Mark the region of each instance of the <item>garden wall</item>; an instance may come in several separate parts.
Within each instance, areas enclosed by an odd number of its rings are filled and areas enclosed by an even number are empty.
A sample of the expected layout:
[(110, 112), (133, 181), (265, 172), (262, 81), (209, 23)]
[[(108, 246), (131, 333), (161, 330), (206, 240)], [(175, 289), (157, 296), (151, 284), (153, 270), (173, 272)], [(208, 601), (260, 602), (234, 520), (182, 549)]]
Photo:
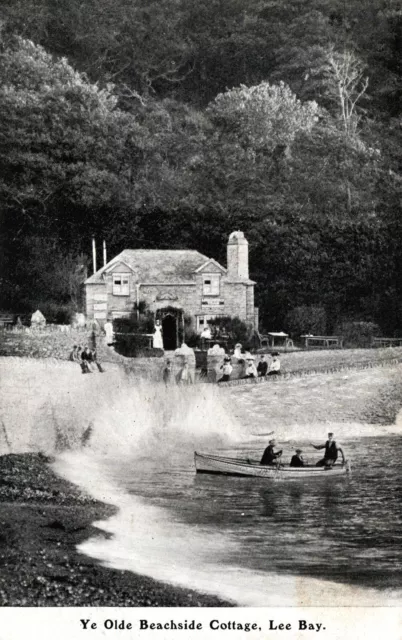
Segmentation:
[[(73, 328), (67, 325), (50, 325), (43, 328), (19, 328), (0, 330), (0, 356), (15, 356), (41, 359), (46, 358), (51, 358), (59, 360), (68, 360), (74, 345), (93, 347), (93, 333), (85, 328)], [(166, 359), (162, 357), (147, 357), (127, 358), (117, 353), (111, 348), (106, 345), (103, 334), (95, 335), (98, 361), (103, 364), (108, 363), (116, 363), (128, 371), (153, 380), (161, 380)], [(174, 377), (178, 374), (183, 364), (182, 356), (171, 357)], [(188, 361), (192, 379), (194, 381), (194, 373), (195, 363)]]

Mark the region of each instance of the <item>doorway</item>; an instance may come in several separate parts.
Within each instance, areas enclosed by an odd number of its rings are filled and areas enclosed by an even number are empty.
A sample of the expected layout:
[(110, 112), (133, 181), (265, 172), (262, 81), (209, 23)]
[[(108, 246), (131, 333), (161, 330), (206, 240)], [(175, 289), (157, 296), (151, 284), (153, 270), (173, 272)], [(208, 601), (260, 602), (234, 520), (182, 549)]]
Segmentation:
[(162, 320), (163, 342), (164, 349), (168, 351), (171, 350), (175, 350), (177, 347), (177, 318), (170, 314), (166, 314)]

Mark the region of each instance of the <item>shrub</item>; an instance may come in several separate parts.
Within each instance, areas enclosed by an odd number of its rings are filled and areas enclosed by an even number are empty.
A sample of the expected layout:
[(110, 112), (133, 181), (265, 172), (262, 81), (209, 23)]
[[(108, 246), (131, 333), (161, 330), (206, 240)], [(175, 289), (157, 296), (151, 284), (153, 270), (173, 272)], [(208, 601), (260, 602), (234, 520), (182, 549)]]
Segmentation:
[(288, 333), (295, 337), (299, 337), (304, 334), (325, 335), (327, 328), (327, 323), (326, 312), (324, 308), (319, 306), (298, 306), (291, 310), (286, 316), (285, 323)]
[(164, 351), (165, 350), (156, 348), (150, 347), (147, 347), (143, 348), (139, 348), (136, 353), (135, 357), (154, 358), (164, 357)]
[[(46, 303), (38, 304), (38, 308), (44, 316), (46, 320), (47, 324), (55, 324), (66, 325), (71, 323), (73, 316), (77, 309), (71, 304), (60, 304), (53, 302), (44, 302)], [(33, 312), (37, 310), (34, 308)]]
[(376, 323), (363, 321), (345, 321), (335, 327), (335, 333), (344, 337), (344, 346), (348, 347), (363, 348), (371, 346), (372, 337), (380, 335), (380, 328)]
[(237, 317), (223, 316), (219, 316), (211, 320), (209, 322), (213, 330), (214, 328), (218, 334), (217, 338), (219, 339), (219, 334), (227, 336), (228, 344), (228, 348), (233, 348), (235, 344), (240, 343), (248, 349), (251, 345), (252, 336), (254, 332), (249, 326)]
[(188, 346), (193, 348), (197, 346), (199, 342), (199, 337), (197, 333), (189, 327), (185, 326), (184, 339), (184, 341)]
[(115, 346), (116, 352), (126, 357), (143, 357), (145, 353), (150, 357), (158, 357), (163, 354), (163, 350), (149, 348), (149, 339), (145, 334), (150, 334), (154, 332), (154, 317), (152, 313), (147, 310), (145, 303), (140, 303), (137, 309), (136, 305), (129, 317), (114, 319), (113, 324), (115, 335)]

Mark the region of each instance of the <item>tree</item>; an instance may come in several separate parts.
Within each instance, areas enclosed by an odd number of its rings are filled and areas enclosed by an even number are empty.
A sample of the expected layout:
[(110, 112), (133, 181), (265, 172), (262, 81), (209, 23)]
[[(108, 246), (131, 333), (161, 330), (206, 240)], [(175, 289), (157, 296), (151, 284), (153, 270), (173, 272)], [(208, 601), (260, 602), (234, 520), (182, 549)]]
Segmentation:
[(267, 81), (253, 87), (242, 86), (218, 95), (208, 108), (207, 112), (216, 126), (229, 136), (234, 135), (239, 142), (255, 151), (265, 150), (272, 151), (279, 146), (289, 147), (299, 132), (311, 130), (317, 120), (318, 106), (315, 102), (302, 103), (285, 83), (281, 82), (277, 85), (270, 85)]
[(111, 88), (101, 89), (96, 85), (89, 83), (83, 75), (74, 71), (65, 59), (55, 60), (40, 47), (20, 38), (16, 38), (10, 43), (5, 44), (0, 55), (0, 73), (2, 80), (0, 91), (0, 106), (2, 114), (0, 163), (1, 169), (0, 196), (7, 207), (19, 210), (24, 219), (32, 218), (33, 212), (37, 212), (36, 225), (44, 218), (48, 224), (47, 213), (53, 201), (60, 196), (87, 206), (100, 206), (116, 200), (121, 192), (121, 185), (117, 175), (119, 153), (124, 146), (124, 137), (127, 126), (127, 117), (116, 109), (117, 100), (111, 92)]
[(358, 103), (366, 91), (368, 86), (368, 77), (364, 75), (364, 65), (354, 53), (350, 51), (346, 51), (339, 53), (332, 48), (328, 51), (326, 68), (324, 74), (327, 81), (327, 94), (330, 98), (337, 106), (337, 114), (342, 123), (343, 129), (346, 136), (350, 137), (356, 133), (357, 125), (359, 120), (356, 107)]

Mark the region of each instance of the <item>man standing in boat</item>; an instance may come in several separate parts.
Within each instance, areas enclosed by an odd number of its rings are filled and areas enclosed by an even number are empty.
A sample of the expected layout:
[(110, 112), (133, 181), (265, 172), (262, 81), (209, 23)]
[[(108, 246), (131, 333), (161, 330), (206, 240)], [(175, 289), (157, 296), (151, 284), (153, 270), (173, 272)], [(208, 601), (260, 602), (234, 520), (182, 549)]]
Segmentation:
[(280, 461), (280, 457), (282, 456), (282, 450), (276, 451), (275, 450), (276, 441), (274, 439), (269, 441), (269, 445), (265, 450), (261, 459), (260, 464), (266, 466), (278, 465)]
[(334, 434), (330, 431), (328, 434), (328, 439), (325, 444), (319, 445), (314, 445), (313, 443), (309, 443), (316, 449), (325, 449), (324, 458), (317, 462), (316, 466), (332, 467), (335, 463), (338, 457), (338, 452), (340, 452), (342, 456), (342, 464), (345, 464), (346, 460), (343, 451), (341, 447), (333, 438)]

